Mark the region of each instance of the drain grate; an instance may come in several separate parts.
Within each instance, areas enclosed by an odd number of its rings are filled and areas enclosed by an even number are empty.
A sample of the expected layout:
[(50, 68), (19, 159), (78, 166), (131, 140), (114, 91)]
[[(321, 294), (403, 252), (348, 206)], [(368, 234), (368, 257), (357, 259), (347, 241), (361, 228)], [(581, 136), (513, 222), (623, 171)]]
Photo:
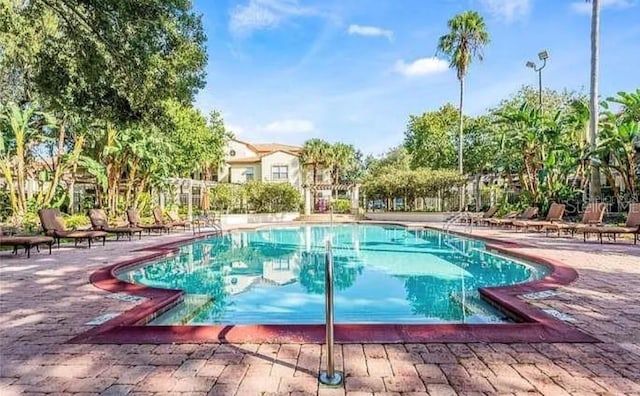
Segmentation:
[(568, 322), (575, 322), (576, 320), (572, 317), (569, 315), (554, 309), (543, 309), (544, 312), (552, 316), (557, 319)]
[(144, 297), (135, 296), (124, 293), (115, 293), (107, 295), (107, 298), (133, 303), (138, 303), (142, 302), (146, 300), (146, 298)]
[(531, 300), (535, 300), (547, 298), (552, 297), (558, 295), (558, 293), (554, 291), (550, 290), (546, 290), (544, 291), (536, 292), (525, 294), (522, 295), (523, 298)]
[(92, 326), (100, 325), (120, 315), (120, 313), (105, 313), (105, 314), (98, 316), (87, 322), (83, 325)]

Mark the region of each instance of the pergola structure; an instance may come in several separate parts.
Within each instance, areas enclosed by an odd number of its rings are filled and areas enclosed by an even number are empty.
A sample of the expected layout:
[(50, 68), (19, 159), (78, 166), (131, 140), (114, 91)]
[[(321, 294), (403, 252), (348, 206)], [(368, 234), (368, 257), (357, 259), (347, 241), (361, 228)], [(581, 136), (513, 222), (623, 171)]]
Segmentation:
[(307, 184), (303, 185), (304, 211), (304, 215), (310, 215), (315, 207), (315, 196), (318, 191), (341, 191), (346, 191), (350, 193), (351, 201), (351, 210), (352, 214), (357, 214), (359, 207), (359, 196), (360, 184), (339, 184), (321, 183), (312, 185)]

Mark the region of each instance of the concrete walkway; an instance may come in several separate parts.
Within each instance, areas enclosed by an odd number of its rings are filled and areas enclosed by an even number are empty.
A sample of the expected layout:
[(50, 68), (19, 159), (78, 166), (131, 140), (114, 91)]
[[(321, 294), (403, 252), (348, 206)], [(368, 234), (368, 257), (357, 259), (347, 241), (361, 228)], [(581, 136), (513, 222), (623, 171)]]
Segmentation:
[(136, 303), (118, 300), (89, 284), (89, 275), (97, 269), (114, 262), (142, 254), (133, 250), (192, 236), (188, 234), (150, 237), (130, 242), (108, 242), (106, 247), (54, 249), (53, 255), (34, 253), (30, 259), (0, 251), (0, 395), (52, 393), (122, 395), (128, 394), (259, 395), (271, 394), (312, 395), (424, 395), (535, 394), (558, 395), (617, 394), (640, 395), (640, 248), (627, 244), (583, 244), (581, 240), (545, 238), (541, 235), (474, 229), (473, 233), (532, 244), (523, 251), (557, 259), (577, 270), (581, 277), (554, 296), (532, 302), (542, 308), (555, 309), (573, 317), (573, 325), (603, 341), (595, 344), (488, 344), (484, 343), (448, 344), (338, 345), (337, 365), (347, 376), (345, 386), (335, 389), (319, 387), (316, 377), (323, 362), (323, 346), (312, 344), (288, 344), (72, 345), (64, 342), (91, 328), (84, 323), (100, 315), (123, 312)]

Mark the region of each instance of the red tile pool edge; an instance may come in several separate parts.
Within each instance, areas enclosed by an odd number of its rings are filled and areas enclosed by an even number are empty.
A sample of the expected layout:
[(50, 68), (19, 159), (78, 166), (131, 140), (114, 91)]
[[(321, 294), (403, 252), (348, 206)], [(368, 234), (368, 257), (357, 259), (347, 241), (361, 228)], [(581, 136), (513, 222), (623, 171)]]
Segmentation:
[[(513, 250), (524, 245), (490, 238), (482, 238), (462, 233), (456, 233), (462, 236), (485, 240), (488, 248), (516, 257), (548, 266), (552, 270), (549, 276), (537, 281), (511, 286), (483, 288), (479, 291), (485, 298), (522, 322), (516, 323), (492, 324), (337, 324), (335, 328), (335, 340), (341, 343), (409, 343), (432, 342), (489, 342), (510, 343), (533, 342), (599, 342), (595, 338), (584, 333), (572, 326), (554, 318), (517, 297), (522, 294), (556, 288), (573, 282), (578, 276), (577, 272), (559, 262)], [(70, 340), (69, 343), (151, 343), (155, 344), (168, 343), (210, 342), (223, 343), (322, 343), (325, 339), (324, 325), (241, 325), (175, 326), (140, 326), (154, 313), (177, 302), (184, 295), (181, 290), (159, 289), (122, 282), (113, 275), (119, 269), (174, 254), (182, 244), (205, 238), (211, 234), (196, 236), (171, 243), (140, 249), (150, 254), (102, 268), (91, 275), (90, 280), (96, 287), (112, 292), (122, 292), (148, 298), (144, 302), (116, 317)]]

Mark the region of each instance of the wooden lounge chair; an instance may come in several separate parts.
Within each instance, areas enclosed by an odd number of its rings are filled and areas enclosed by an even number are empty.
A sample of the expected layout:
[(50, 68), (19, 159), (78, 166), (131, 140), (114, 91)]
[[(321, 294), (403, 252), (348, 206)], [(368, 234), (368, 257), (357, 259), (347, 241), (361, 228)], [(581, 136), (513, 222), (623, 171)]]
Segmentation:
[(129, 223), (129, 226), (139, 228), (146, 230), (150, 234), (152, 230), (160, 232), (165, 231), (167, 232), (171, 229), (165, 225), (161, 224), (142, 224), (141, 219), (139, 213), (137, 209), (128, 209), (126, 213), (127, 213), (127, 219)]
[(626, 234), (632, 234), (634, 238), (634, 246), (640, 238), (640, 203), (632, 203), (629, 208), (629, 211), (627, 216), (627, 220), (624, 226), (586, 226), (578, 228), (578, 232), (583, 233), (585, 243), (589, 234), (596, 234), (601, 244), (603, 243), (603, 236), (606, 235), (611, 236), (615, 243), (617, 235)]
[(166, 221), (163, 216), (163, 212), (160, 206), (156, 206), (152, 211), (152, 214), (154, 218), (155, 224), (164, 226), (166, 231), (168, 232), (176, 226), (171, 221)]
[(39, 245), (48, 245), (49, 249), (49, 254), (51, 254), (51, 250), (54, 240), (54, 238), (50, 236), (34, 235), (4, 235), (1, 228), (0, 230), (0, 246), (13, 247), (13, 254), (17, 254), (20, 247), (24, 248), (28, 258), (30, 258), (31, 249), (34, 247), (38, 250)]
[(68, 230), (65, 225), (64, 221), (59, 210), (55, 209), (45, 208), (38, 211), (39, 218), (44, 231), (45, 235), (53, 237), (56, 241), (59, 248), (60, 246), (60, 240), (63, 238), (74, 239), (75, 246), (77, 246), (78, 242), (85, 239), (87, 240), (89, 248), (91, 247), (92, 240), (101, 238), (104, 246), (107, 233), (103, 231), (85, 230)]
[(561, 236), (562, 231), (571, 232), (571, 236), (573, 236), (577, 230), (583, 227), (601, 224), (603, 219), (606, 208), (606, 203), (589, 203), (585, 209), (580, 223), (562, 223), (562, 222), (545, 225), (544, 227), (546, 235), (548, 236), (550, 231), (556, 231), (558, 237)]
[(486, 212), (472, 215), (469, 216), (468, 221), (469, 222), (473, 224), (477, 224), (484, 223), (488, 222), (488, 219), (493, 218), (498, 210), (498, 206), (494, 205), (489, 208)]
[(526, 232), (530, 227), (535, 229), (539, 231), (545, 226), (562, 221), (562, 219), (565, 209), (565, 205), (563, 204), (553, 203), (550, 207), (546, 217), (544, 220), (517, 220), (513, 221), (513, 225), (517, 230), (523, 227)]
[(509, 226), (513, 225), (513, 222), (519, 220), (531, 220), (537, 215), (538, 211), (538, 207), (529, 207), (523, 211), (520, 215), (514, 215), (513, 212), (509, 214), (503, 218), (499, 219), (492, 219), (489, 223), (490, 226)]
[(182, 220), (177, 213), (168, 210), (167, 215), (171, 223), (175, 227), (182, 227), (186, 232), (186, 229), (190, 227), (191, 223), (187, 220)]
[(93, 230), (104, 231), (108, 233), (116, 235), (116, 240), (119, 240), (121, 235), (126, 235), (130, 241), (133, 235), (137, 233), (140, 240), (143, 229), (138, 227), (124, 226), (109, 226), (107, 215), (103, 209), (91, 209), (87, 212), (91, 222)]

